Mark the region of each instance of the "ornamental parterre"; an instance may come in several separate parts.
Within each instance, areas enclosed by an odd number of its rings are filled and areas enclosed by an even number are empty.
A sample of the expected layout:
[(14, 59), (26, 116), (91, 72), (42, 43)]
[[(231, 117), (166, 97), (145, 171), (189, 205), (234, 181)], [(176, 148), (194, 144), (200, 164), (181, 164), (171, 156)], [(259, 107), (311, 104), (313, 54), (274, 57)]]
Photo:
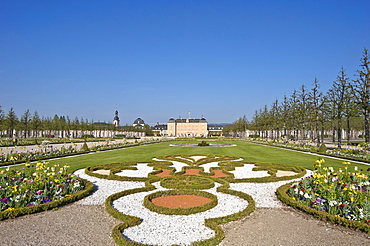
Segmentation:
[[(105, 204), (107, 211), (113, 216), (122, 220), (122, 224), (113, 229), (112, 235), (118, 245), (137, 245), (137, 243), (149, 245), (191, 245), (199, 243), (203, 245), (216, 245), (221, 242), (224, 236), (222, 229), (218, 225), (247, 216), (257, 207), (277, 207), (281, 206), (274, 193), (278, 187), (294, 179), (301, 178), (306, 172), (305, 168), (269, 163), (252, 163), (236, 157), (213, 155), (175, 155), (155, 157), (152, 162), (144, 163), (120, 163), (101, 165), (89, 167), (84, 171), (80, 170), (75, 173), (97, 185), (98, 190), (91, 196), (78, 202), (80, 204)], [(171, 208), (152, 203), (153, 200), (159, 197), (163, 200), (181, 196), (209, 198), (209, 202), (202, 205), (196, 205), (184, 208), (180, 205), (175, 208)], [(252, 198), (249, 194), (251, 190), (257, 191)], [(118, 182), (122, 184), (120, 189), (114, 182)], [(105, 198), (101, 199), (103, 193)]]

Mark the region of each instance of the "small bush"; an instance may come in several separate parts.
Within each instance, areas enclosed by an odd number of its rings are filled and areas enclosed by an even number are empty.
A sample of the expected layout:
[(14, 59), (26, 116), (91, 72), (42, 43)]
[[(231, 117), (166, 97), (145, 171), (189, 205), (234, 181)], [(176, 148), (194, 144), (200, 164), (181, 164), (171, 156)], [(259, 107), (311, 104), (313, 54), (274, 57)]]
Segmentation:
[(319, 153), (326, 153), (327, 149), (326, 145), (325, 145), (323, 142), (318, 150)]
[(87, 152), (89, 151), (89, 148), (86, 142), (85, 141), (82, 147), (82, 151), (83, 150)]

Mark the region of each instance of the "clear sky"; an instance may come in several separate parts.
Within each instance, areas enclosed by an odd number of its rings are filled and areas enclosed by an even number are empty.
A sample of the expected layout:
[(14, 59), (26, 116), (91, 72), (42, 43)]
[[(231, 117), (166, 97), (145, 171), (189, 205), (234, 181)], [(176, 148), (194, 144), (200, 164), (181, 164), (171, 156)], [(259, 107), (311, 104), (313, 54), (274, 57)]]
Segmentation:
[(32, 112), (37, 111), (42, 116), (67, 115), (72, 118), (76, 116), (101, 121), (112, 121), (117, 106), (122, 124), (130, 124), (140, 116), (146, 123), (167, 122), (169, 118), (181, 116), (187, 119), (189, 110), (192, 118), (200, 118), (203, 114), (209, 123), (232, 122), (245, 114), (250, 121), (255, 111), (266, 105), (270, 106), (276, 99), (281, 100), (303, 84), (310, 88), (316, 76), (324, 92), (331, 86), (343, 65), (349, 77), (354, 79), (364, 47), (370, 49), (370, 0), (268, 0), (182, 1), (106, 0), (20, 1), (0, 0), (0, 106), (7, 113), (12, 106), (19, 118), (27, 108)]

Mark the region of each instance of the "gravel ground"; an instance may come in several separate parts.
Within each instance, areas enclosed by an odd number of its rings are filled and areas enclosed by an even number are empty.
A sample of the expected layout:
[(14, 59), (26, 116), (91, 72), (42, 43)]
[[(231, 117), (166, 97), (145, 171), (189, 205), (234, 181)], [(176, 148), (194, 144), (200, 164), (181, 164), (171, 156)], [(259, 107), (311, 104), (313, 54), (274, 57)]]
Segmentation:
[(33, 245), (41, 246), (60, 245), (74, 245), (85, 246), (94, 245), (98, 246), (102, 245), (116, 245), (110, 235), (113, 227), (120, 221), (112, 217), (107, 213), (102, 205), (78, 205), (76, 203), (62, 207), (57, 210), (53, 210), (6, 220), (0, 222), (0, 245), (14, 246)]
[[(257, 208), (251, 215), (238, 221), (231, 222), (223, 226), (225, 233), (225, 239), (219, 246), (264, 245), (370, 245), (370, 235), (363, 233), (354, 231), (320, 221), (286, 206), (283, 208)], [(0, 222), (0, 245), (14, 246), (33, 245), (43, 246), (58, 245), (100, 246), (115, 245), (110, 235), (112, 228), (120, 222), (108, 215), (104, 210), (103, 206), (91, 205), (80, 205), (76, 204), (65, 206), (55, 211), (47, 211), (42, 213), (24, 216)]]
[(243, 219), (229, 223), (223, 226), (225, 233), (225, 238), (220, 246), (260, 245), (312, 245), (316, 246), (337, 245), (370, 245), (370, 235), (365, 233), (355, 231), (336, 225), (329, 224), (315, 219), (311, 216), (304, 214), (283, 204), (283, 208), (258, 208), (249, 216)]

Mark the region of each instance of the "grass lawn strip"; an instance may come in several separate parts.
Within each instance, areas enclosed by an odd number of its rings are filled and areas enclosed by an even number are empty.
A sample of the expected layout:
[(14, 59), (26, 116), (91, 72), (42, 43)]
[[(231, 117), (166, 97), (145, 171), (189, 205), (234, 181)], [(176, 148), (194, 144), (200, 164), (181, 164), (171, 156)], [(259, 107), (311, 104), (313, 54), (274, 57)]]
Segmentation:
[[(274, 146), (264, 144), (260, 144), (267, 147), (269, 147), (290, 151), (302, 153), (311, 155), (320, 157), (333, 159), (336, 160), (344, 161), (348, 161), (348, 159), (344, 158), (336, 157), (328, 155), (326, 155), (315, 153), (304, 151), (292, 149), (282, 147)], [(350, 160), (351, 163), (355, 163), (365, 165), (370, 165), (370, 163), (358, 161), (356, 160)]]

